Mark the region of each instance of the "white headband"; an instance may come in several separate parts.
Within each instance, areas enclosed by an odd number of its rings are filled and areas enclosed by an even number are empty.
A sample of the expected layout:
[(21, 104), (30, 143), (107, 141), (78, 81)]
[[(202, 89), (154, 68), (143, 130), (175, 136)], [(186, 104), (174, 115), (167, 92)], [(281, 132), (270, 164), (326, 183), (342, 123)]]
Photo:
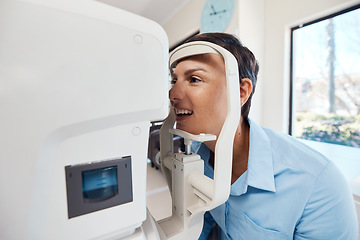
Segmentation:
[(211, 47), (212, 44), (208, 43), (210, 42), (201, 41), (195, 41), (197, 42), (192, 42), (184, 44), (176, 48), (170, 55), (169, 62), (169, 64), (170, 70), (176, 62), (186, 57), (203, 54), (212, 53), (222, 56), (215, 48)]

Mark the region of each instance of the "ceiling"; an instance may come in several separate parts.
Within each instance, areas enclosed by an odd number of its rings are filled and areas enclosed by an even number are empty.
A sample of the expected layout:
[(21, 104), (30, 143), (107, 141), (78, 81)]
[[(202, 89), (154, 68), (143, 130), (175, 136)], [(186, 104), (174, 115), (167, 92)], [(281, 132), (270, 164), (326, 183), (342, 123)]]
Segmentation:
[(122, 9), (136, 14), (152, 20), (160, 24), (160, 25), (164, 25), (175, 13), (187, 4), (190, 0), (98, 0), (98, 1), (117, 7)]

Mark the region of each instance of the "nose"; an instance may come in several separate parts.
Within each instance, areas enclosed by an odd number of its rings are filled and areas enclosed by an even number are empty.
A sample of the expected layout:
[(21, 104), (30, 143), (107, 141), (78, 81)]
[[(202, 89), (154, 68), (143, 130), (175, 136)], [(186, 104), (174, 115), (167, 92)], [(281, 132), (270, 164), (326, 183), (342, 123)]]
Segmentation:
[(182, 85), (180, 81), (177, 81), (172, 87), (169, 91), (169, 98), (171, 102), (176, 102), (181, 100), (184, 99), (185, 94), (185, 90), (183, 85)]

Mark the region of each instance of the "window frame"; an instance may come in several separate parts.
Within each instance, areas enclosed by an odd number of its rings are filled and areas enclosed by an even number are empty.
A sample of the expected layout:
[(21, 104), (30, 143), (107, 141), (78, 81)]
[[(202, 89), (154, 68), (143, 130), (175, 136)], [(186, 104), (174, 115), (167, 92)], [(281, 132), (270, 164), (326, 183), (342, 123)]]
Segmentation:
[(293, 99), (294, 95), (293, 90), (294, 92), (293, 85), (294, 87), (293, 80), (294, 82), (293, 75), (293, 64), (294, 42), (293, 44), (294, 36), (294, 31), (307, 26), (335, 17), (355, 10), (360, 9), (360, 3), (355, 5), (344, 9), (313, 20), (307, 22), (303, 24), (299, 24), (296, 26), (290, 28), (290, 55), (289, 80), (290, 80), (289, 87), (289, 105), (288, 134), (292, 136), (293, 136), (293, 122), (294, 118), (293, 109), (293, 103), (294, 103)]

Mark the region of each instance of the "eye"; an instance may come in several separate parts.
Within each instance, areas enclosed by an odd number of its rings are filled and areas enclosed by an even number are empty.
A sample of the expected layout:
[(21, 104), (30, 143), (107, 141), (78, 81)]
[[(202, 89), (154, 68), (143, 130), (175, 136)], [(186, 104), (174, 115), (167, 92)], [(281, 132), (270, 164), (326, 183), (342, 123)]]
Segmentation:
[(199, 77), (195, 76), (191, 76), (189, 79), (189, 82), (192, 83), (197, 83), (202, 81)]
[(171, 85), (174, 85), (177, 81), (177, 79), (176, 78), (172, 78), (170, 82)]

